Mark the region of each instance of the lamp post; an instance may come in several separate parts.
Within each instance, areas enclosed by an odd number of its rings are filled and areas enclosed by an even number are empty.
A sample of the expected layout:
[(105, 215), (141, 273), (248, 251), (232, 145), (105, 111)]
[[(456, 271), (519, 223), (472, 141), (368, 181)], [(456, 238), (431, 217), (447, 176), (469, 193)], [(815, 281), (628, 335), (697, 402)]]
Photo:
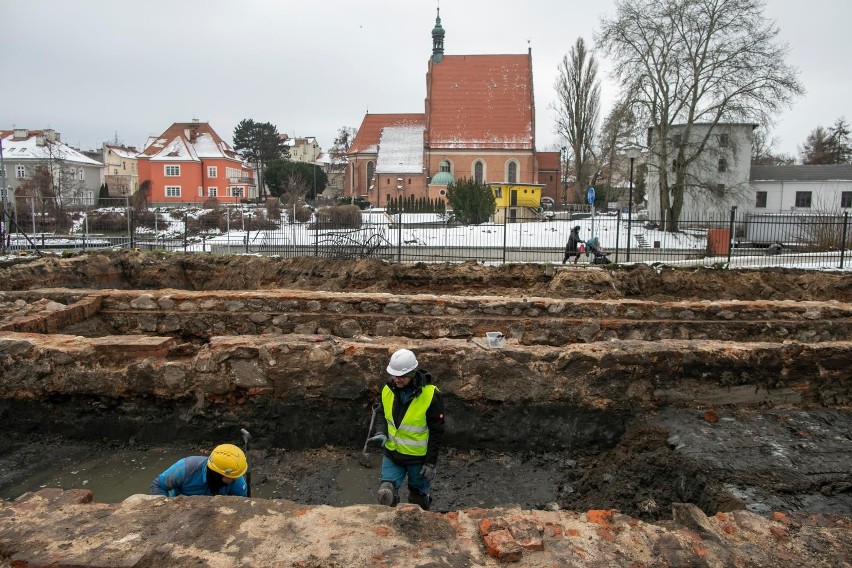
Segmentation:
[(632, 222), (633, 196), (633, 181), (634, 161), (640, 154), (640, 149), (635, 146), (630, 146), (625, 149), (625, 155), (629, 160), (629, 192), (628, 215), (626, 261), (630, 263), (631, 236)]
[(564, 207), (567, 203), (567, 183), (566, 179), (567, 171), (567, 149), (564, 145), (561, 149), (562, 162), (560, 166), (561, 173), (562, 187), (562, 198), (561, 202), (560, 207)]

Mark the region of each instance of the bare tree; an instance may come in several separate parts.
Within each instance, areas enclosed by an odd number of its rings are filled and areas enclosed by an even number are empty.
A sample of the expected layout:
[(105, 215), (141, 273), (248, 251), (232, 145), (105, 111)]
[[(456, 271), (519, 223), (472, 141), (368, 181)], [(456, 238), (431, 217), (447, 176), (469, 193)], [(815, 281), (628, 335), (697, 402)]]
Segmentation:
[[(709, 184), (690, 179), (690, 167), (704, 152), (715, 126), (721, 122), (748, 122), (766, 125), (783, 108), (804, 92), (795, 69), (784, 62), (789, 47), (777, 39), (779, 29), (763, 15), (764, 0), (618, 0), (616, 14), (612, 19), (604, 19), (597, 39), (604, 53), (615, 61), (614, 76), (622, 86), (624, 97), (631, 101), (639, 119), (648, 122), (652, 135), (650, 160), (658, 178), (661, 211), (665, 217), (667, 231), (676, 231), (687, 189), (705, 187)], [(698, 124), (710, 125), (695, 134), (693, 127)], [(678, 124), (678, 137), (673, 136), (672, 128)], [(673, 176), (669, 172), (671, 163), (674, 167)]]
[[(611, 189), (615, 183), (626, 180), (628, 176), (626, 164), (627, 159), (622, 157), (622, 152), (632, 141), (636, 140), (640, 133), (637, 128), (636, 118), (627, 101), (618, 101), (604, 121), (598, 138), (597, 163), (598, 170), (606, 179)], [(616, 196), (620, 200), (622, 195)], [(612, 197), (616, 197), (613, 193)]]
[(754, 165), (794, 165), (795, 159), (791, 156), (774, 152), (774, 148), (777, 143), (777, 138), (771, 137), (765, 127), (759, 127), (753, 131), (752, 144), (751, 163)]
[(582, 38), (578, 38), (571, 49), (570, 58), (566, 54), (558, 68), (559, 75), (554, 86), (557, 93), (557, 133), (566, 140), (570, 151), (577, 188), (587, 187), (591, 175), (594, 143), (599, 118), (600, 98), (600, 82), (597, 77), (598, 64), (593, 54), (589, 53)]

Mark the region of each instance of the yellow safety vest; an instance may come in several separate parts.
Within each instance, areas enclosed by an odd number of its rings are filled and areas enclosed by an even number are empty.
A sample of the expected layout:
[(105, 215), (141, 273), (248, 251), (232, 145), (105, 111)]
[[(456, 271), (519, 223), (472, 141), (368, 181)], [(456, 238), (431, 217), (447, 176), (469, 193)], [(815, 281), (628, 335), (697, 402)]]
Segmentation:
[(393, 418), (393, 412), (394, 392), (385, 384), (382, 393), (382, 401), (388, 428), (388, 440), (384, 446), (389, 450), (412, 456), (425, 456), (427, 452), (429, 433), (427, 424), (426, 413), (432, 401), (434, 393), (437, 389), (434, 385), (426, 385), (422, 387), (421, 393), (412, 400), (399, 427), (395, 426)]

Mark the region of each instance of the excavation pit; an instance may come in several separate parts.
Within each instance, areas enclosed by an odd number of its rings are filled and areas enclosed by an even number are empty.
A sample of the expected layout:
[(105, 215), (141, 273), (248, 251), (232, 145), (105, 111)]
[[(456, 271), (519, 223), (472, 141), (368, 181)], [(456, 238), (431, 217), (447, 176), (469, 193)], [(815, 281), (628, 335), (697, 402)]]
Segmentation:
[[(142, 492), (169, 457), (207, 452), (218, 441), (240, 442), (240, 427), (252, 431), (251, 461), (258, 496), (304, 503), (343, 505), (373, 502), (378, 471), (376, 450), (372, 469), (357, 463), (389, 354), (399, 347), (413, 348), (444, 394), (447, 410), (447, 433), (435, 488), (435, 507), (441, 510), (517, 505), (525, 509), (615, 509), (644, 520), (670, 519), (673, 503), (694, 503), (708, 515), (729, 510), (852, 513), (850, 470), (850, 289), (848, 275), (787, 272), (556, 270), (549, 276), (539, 267), (426, 266), (400, 267), (380, 263), (204, 257), (167, 257), (130, 253), (19, 264), (0, 273), (11, 284), (0, 301), (0, 355), (4, 359), (0, 398), (5, 443), (0, 448), (0, 490), (6, 499), (54, 480), (70, 489), (77, 481), (96, 488), (97, 480), (37, 473), (66, 473), (85, 456), (94, 461), (86, 471), (144, 467), (126, 486), (128, 494)], [(503, 333), (503, 349), (489, 349), (486, 332)]]

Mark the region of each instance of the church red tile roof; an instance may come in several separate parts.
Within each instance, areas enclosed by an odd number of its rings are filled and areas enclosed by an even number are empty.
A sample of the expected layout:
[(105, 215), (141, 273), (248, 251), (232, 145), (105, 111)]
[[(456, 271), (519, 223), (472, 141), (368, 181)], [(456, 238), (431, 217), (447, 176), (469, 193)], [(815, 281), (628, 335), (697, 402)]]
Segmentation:
[(349, 154), (364, 153), (376, 153), (382, 129), (387, 126), (423, 126), (425, 121), (425, 117), (423, 113), (409, 113), (407, 114), (367, 114), (364, 118), (355, 138), (352, 143), (348, 152)]
[(427, 87), (428, 107), (428, 141), (432, 148), (511, 149), (534, 149), (534, 117), (531, 54), (510, 54), (506, 55), (446, 55), (440, 63), (430, 63), (430, 74)]

